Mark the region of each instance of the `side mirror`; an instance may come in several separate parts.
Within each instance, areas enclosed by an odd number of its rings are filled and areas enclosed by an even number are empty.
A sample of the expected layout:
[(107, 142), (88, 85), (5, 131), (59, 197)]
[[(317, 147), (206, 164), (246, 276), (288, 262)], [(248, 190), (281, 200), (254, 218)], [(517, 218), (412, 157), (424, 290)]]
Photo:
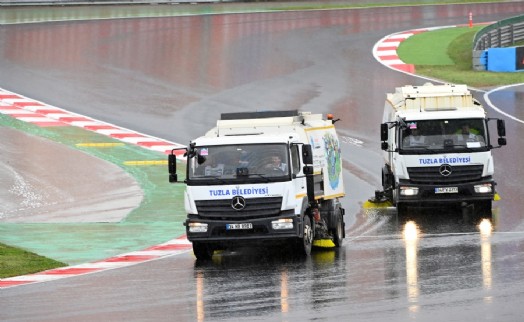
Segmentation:
[(172, 174), (176, 173), (176, 156), (175, 154), (172, 154), (168, 155), (168, 171), (171, 175)]
[(307, 165), (303, 167), (303, 173), (306, 175), (312, 175), (314, 172), (314, 167), (310, 165)]
[(389, 147), (388, 143), (386, 142), (382, 142), (381, 145), (381, 149), (385, 151), (387, 151)]
[(304, 164), (313, 164), (313, 157), (312, 146), (309, 144), (304, 144), (302, 147), (302, 159)]
[(507, 144), (506, 138), (498, 138), (498, 144), (499, 146), (503, 146)]
[(168, 156), (168, 162), (169, 182), (172, 183), (179, 181), (177, 180), (176, 167), (176, 156), (175, 154), (171, 154), (169, 155)]
[(384, 123), (382, 123), (380, 127), (381, 142), (382, 141), (387, 141), (388, 139), (388, 124)]
[(506, 134), (505, 128), (505, 124), (504, 120), (500, 119), (497, 119), (497, 129), (499, 137), (504, 137)]

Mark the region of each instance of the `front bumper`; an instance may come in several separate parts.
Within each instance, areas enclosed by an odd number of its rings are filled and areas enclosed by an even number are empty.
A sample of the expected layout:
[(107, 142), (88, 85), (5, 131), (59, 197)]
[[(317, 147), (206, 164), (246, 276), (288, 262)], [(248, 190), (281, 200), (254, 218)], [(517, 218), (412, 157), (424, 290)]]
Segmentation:
[[(228, 220), (204, 219), (196, 217), (187, 218), (184, 224), (186, 227), (186, 234), (189, 241), (208, 242), (217, 243), (224, 246), (233, 245), (262, 244), (266, 244), (271, 241), (280, 242), (285, 239), (296, 238), (302, 237), (303, 230), (302, 225), (303, 225), (301, 215), (282, 215), (276, 217), (251, 219), (245, 220)], [(272, 222), (280, 219), (291, 219), (293, 224), (291, 229), (274, 229)], [(190, 223), (208, 224), (205, 232), (190, 232)], [(252, 229), (227, 229), (227, 224), (248, 224), (252, 224)]]
[[(496, 183), (491, 179), (482, 180), (482, 181), (463, 183), (439, 184), (414, 184), (407, 181), (401, 181), (396, 189), (397, 202), (412, 204), (429, 204), (452, 203), (471, 202), (487, 200), (493, 200), (495, 195), (495, 189)], [(405, 195), (408, 191), (412, 193), (416, 190), (418, 190), (416, 194), (409, 195)]]

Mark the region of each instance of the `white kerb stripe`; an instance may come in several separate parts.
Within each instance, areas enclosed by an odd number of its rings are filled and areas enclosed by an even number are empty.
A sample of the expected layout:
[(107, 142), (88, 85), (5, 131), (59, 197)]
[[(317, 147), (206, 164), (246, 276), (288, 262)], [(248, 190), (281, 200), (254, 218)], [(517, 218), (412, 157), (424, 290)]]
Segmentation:
[(394, 55), (397, 56), (397, 51), (395, 50), (387, 50), (383, 51), (377, 51), (377, 55), (378, 57), (385, 56), (390, 56)]

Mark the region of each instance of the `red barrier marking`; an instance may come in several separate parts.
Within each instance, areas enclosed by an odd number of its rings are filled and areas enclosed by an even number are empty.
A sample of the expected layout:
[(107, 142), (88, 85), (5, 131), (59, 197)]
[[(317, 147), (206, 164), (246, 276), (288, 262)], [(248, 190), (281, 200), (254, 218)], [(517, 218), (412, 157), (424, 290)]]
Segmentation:
[[(177, 150), (173, 153), (177, 156), (180, 156), (184, 154), (185, 152), (185, 150), (183, 149), (179, 150)], [(170, 155), (172, 151), (172, 149), (171, 149), (164, 151), (165, 154)]]
[(397, 50), (398, 47), (394, 46), (391, 46), (387, 47), (379, 47), (378, 46), (377, 51), (384, 51)]
[(158, 142), (154, 141), (156, 142), (140, 142), (136, 143), (140, 146), (151, 147), (155, 146), (172, 145), (173, 145), (172, 143), (164, 142)]
[(9, 99), (22, 99), (22, 97), (17, 95), (11, 94), (0, 94), (0, 100)]
[(69, 116), (65, 117), (61, 117), (58, 119), (62, 122), (71, 123), (71, 122), (82, 121), (92, 121), (94, 120), (85, 117)]
[(22, 110), (19, 108), (11, 105), (9, 106), (0, 106), (0, 110)]
[(415, 72), (415, 66), (412, 64), (392, 64), (391, 67), (396, 69), (399, 70), (414, 74)]
[(21, 285), (36, 282), (34, 281), (12, 281), (6, 280), (4, 281), (0, 280), (0, 288), (5, 287), (7, 287)]
[(15, 102), (14, 105), (22, 108), (28, 106), (44, 106), (46, 105), (37, 102), (33, 102), (29, 101), (30, 102)]
[(152, 255), (126, 255), (124, 256), (119, 256), (110, 258), (103, 261), (104, 262), (137, 262), (149, 260), (155, 258), (159, 257), (158, 256)]
[(190, 244), (170, 244), (168, 245), (160, 245), (151, 247), (145, 250), (183, 250), (191, 248), (193, 246)]
[(405, 40), (405, 38), (389, 38), (383, 41), (384, 43), (393, 42), (401, 42)]
[(103, 268), (86, 268), (70, 267), (72, 268), (54, 269), (56, 270), (45, 271), (38, 274), (55, 275), (73, 275), (84, 274), (97, 271), (103, 270)]
[(64, 113), (64, 111), (57, 109), (48, 109), (42, 108), (44, 109), (39, 109), (35, 110), (35, 114), (36, 113), (44, 115), (58, 113)]
[(83, 127), (88, 130), (95, 131), (99, 130), (112, 129), (117, 130), (118, 128), (114, 126), (108, 125), (90, 125)]
[(110, 134), (110, 137), (116, 138), (118, 139), (132, 137), (144, 137), (146, 136), (136, 133), (116, 133), (114, 134)]

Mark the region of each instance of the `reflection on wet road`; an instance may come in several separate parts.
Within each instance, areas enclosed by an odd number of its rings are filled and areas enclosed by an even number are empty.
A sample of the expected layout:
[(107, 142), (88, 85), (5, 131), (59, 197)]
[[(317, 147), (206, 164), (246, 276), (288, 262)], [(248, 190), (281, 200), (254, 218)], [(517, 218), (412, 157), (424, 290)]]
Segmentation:
[[(414, 212), (412, 218), (398, 218), (394, 210), (384, 209), (366, 214), (365, 226), (374, 227), (360, 235), (354, 231), (341, 250), (316, 250), (308, 260), (293, 258), (290, 253), (251, 248), (223, 252), (215, 255), (210, 263), (195, 263), (196, 303), (192, 304), (197, 320), (269, 317), (278, 320), (298, 317), (311, 318), (343, 319), (347, 314), (362, 318), (370, 315), (384, 318), (390, 313), (402, 319), (431, 317), (431, 301), (443, 301), (442, 297), (474, 307), (494, 303), (498, 287), (509, 282), (506, 275), (514, 269), (514, 265), (506, 266), (504, 256), (493, 257), (494, 253), (505, 252), (508, 241), (515, 247), (521, 247), (524, 242), (524, 233), (516, 233), (511, 236), (493, 233), (494, 228), (491, 219), (473, 218), (464, 221), (461, 211), (450, 209), (444, 217), (428, 219), (427, 212)], [(520, 252), (511, 261), (522, 261), (524, 256)]]

